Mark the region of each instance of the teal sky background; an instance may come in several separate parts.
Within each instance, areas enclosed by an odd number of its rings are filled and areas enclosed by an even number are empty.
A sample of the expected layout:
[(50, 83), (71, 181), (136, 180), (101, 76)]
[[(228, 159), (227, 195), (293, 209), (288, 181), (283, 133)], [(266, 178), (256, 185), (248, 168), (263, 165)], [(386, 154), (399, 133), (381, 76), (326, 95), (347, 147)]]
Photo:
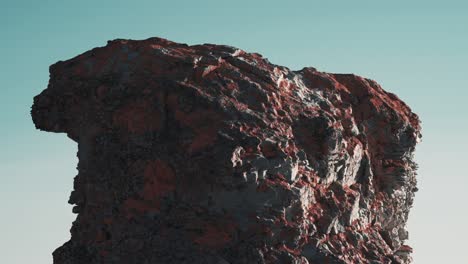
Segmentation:
[(417, 147), (416, 158), (419, 164), (419, 187), (408, 225), (410, 234), (409, 244), (414, 248), (414, 263), (467, 263), (468, 211), (467, 135), (468, 59), (468, 1), (312, 1), (246, 1), (242, 0), (234, 1), (130, 1), (108, 0), (54, 1), (10, 1), (0, 0), (0, 121), (0, 263), (52, 263), (52, 251), (69, 239), (69, 230), (75, 217), (67, 203), (76, 171), (76, 144), (63, 135), (36, 131), (30, 116), (30, 108), (34, 96), (46, 88), (49, 76), (48, 67), (59, 60), (66, 60), (97, 46), (104, 46), (108, 40), (118, 38), (145, 39), (154, 35), (189, 44), (211, 43), (232, 45), (250, 52), (259, 52), (273, 63), (283, 65), (295, 70), (311, 65), (321, 71), (358, 74), (378, 81), (385, 89), (398, 95), (419, 115), (423, 123), (423, 142)]

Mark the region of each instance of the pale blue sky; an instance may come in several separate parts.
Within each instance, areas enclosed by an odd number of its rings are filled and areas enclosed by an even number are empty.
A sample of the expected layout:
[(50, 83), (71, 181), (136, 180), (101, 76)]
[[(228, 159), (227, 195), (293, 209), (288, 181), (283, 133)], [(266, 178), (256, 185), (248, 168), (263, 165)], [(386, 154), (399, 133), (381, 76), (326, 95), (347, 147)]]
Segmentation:
[(284, 65), (294, 70), (310, 65), (322, 71), (358, 74), (376, 80), (387, 90), (393, 92), (410, 105), (423, 121), (423, 143), (419, 145), (416, 155), (419, 165), (419, 188), (409, 222), (410, 244), (415, 250), (414, 257), (416, 264), (437, 263), (468, 263), (468, 258), (465, 253), (468, 217), (467, 193), (468, 177), (466, 169), (468, 141), (465, 136), (468, 126), (466, 102), (468, 98), (468, 5), (462, 1), (266, 1), (156, 1), (99, 1), (95, 0), (67, 1), (10, 1), (0, 0), (0, 79), (1, 83), (0, 108), (1, 127), (0, 132), (0, 263), (52, 263), (51, 252), (69, 238), (69, 229), (75, 217), (67, 203), (76, 171), (76, 145), (64, 135), (35, 131), (29, 114), (32, 98), (47, 86), (49, 65), (75, 56), (94, 47), (105, 45), (107, 40), (118, 38), (142, 39), (155, 36), (189, 44), (212, 43), (232, 45), (248, 51), (261, 53), (273, 63)]

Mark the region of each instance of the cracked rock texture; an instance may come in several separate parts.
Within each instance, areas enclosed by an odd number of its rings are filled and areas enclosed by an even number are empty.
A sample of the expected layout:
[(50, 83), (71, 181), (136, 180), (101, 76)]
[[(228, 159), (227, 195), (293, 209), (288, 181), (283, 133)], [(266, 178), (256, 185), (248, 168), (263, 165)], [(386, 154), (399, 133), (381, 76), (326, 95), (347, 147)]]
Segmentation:
[(192, 263), (235, 264), (270, 263), (410, 263), (412, 248), (404, 243), (408, 236), (405, 226), (416, 188), (416, 165), (413, 161), (414, 147), (421, 137), (418, 117), (394, 94), (384, 91), (375, 81), (354, 75), (325, 73), (310, 67), (295, 71), (271, 63), (257, 53), (249, 53), (231, 46), (207, 44), (190, 46), (159, 38), (138, 41), (118, 39), (108, 42), (107, 46), (93, 49), (67, 61), (59, 61), (50, 67), (50, 81), (47, 89), (33, 99), (32, 118), (37, 128), (45, 131), (65, 133), (78, 144), (78, 171), (69, 200), (77, 217), (71, 229), (71, 239), (52, 253), (55, 264), (107, 263)]

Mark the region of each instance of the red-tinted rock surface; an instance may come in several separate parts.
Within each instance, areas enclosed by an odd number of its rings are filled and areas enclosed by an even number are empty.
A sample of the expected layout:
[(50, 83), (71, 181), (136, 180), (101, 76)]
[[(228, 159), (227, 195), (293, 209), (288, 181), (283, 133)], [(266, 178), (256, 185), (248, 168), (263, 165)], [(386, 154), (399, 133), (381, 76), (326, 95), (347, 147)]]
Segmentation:
[(393, 94), (386, 92), (374, 81), (350, 74), (329, 74), (310, 67), (297, 71), (273, 64), (259, 54), (246, 52), (229, 46), (207, 44), (189, 46), (158, 38), (143, 40), (111, 40), (107, 46), (93, 49), (67, 61), (61, 61), (51, 66), (49, 86), (33, 100), (32, 116), (37, 128), (48, 131), (65, 133), (78, 144), (78, 171), (69, 202), (78, 216), (71, 229), (71, 239), (53, 253), (54, 263), (232, 263), (409, 263), (411, 250), (404, 242), (407, 238), (405, 223), (416, 191), (415, 164), (412, 160), (414, 148), (420, 137), (420, 124), (417, 116)]

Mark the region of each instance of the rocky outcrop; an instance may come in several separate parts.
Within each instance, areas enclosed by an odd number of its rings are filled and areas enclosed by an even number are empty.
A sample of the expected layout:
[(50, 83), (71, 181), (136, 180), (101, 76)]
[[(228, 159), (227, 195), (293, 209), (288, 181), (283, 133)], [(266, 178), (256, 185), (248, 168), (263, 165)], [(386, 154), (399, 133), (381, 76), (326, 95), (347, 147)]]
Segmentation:
[(296, 71), (273, 64), (257, 53), (249, 53), (230, 46), (206, 44), (189, 46), (158, 38), (139, 41), (118, 39), (108, 42), (107, 46), (93, 49), (67, 61), (60, 61), (50, 67), (50, 81), (47, 89), (33, 99), (32, 117), (37, 129), (65, 133), (78, 144), (78, 174), (69, 200), (77, 217), (71, 229), (71, 240), (53, 252), (54, 263), (213, 263), (218, 264), (267, 263), (410, 263), (412, 249), (403, 243), (408, 237), (405, 225), (416, 189), (416, 166), (412, 159), (415, 146), (421, 137), (418, 117), (396, 96), (383, 90), (375, 81), (350, 74), (330, 74), (309, 67)]

